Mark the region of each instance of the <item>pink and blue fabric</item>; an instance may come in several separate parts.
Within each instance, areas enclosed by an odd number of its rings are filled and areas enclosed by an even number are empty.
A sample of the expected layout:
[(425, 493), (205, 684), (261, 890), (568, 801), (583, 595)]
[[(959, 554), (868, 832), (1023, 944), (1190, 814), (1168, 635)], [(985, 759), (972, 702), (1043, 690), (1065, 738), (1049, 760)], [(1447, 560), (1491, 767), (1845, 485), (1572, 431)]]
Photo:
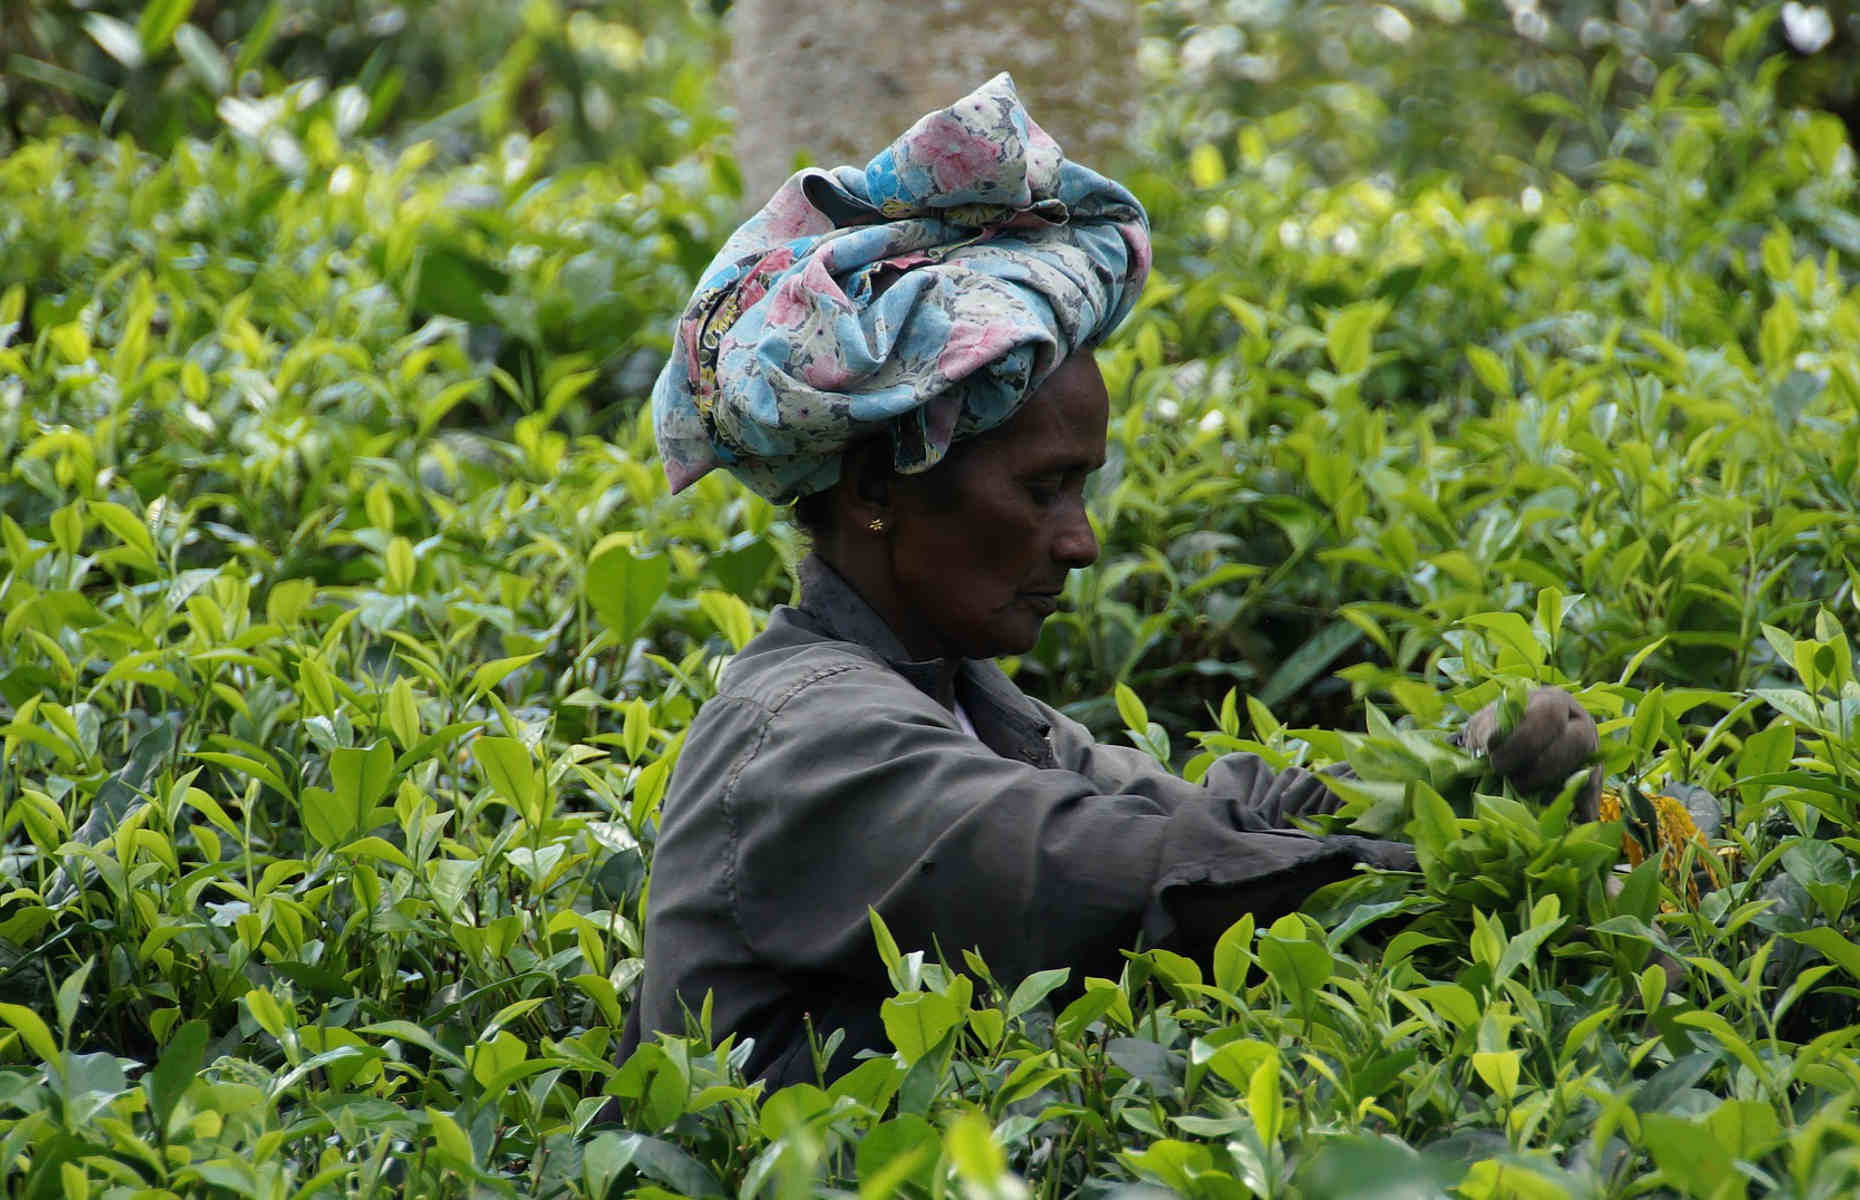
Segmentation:
[(1147, 214), (1128, 189), (1075, 162), (1029, 117), (1005, 73), (948, 108), (928, 115), (864, 167), (800, 170), (730, 239), (712, 261), (677, 324), (673, 353), (653, 389), (655, 429), (666, 475), (675, 492), (719, 466), (778, 504), (826, 488), (837, 479), (842, 451), (857, 439), (888, 432), (899, 472), (920, 472), (939, 462), (952, 443), (1005, 422), (1064, 358), (1103, 339), (1131, 310), (1147, 276), (1151, 257)]

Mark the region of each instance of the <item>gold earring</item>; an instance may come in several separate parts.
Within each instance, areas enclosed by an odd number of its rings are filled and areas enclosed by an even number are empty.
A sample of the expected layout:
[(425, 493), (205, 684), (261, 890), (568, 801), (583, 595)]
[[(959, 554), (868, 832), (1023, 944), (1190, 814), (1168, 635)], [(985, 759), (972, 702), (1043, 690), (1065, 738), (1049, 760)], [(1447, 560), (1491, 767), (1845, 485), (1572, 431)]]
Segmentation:
[(884, 532), (886, 527), (885, 521), (881, 518), (875, 518), (868, 523), (867, 529), (874, 534), (880, 534)]

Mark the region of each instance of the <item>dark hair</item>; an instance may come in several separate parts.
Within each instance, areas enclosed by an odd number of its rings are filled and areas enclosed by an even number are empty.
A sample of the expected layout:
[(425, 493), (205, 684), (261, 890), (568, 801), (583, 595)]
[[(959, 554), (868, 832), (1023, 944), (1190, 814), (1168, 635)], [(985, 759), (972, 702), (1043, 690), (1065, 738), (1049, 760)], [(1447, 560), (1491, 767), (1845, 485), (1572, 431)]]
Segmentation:
[(793, 503), (791, 513), (794, 523), (811, 539), (817, 542), (832, 531), (832, 500), (830, 488), (798, 497)]

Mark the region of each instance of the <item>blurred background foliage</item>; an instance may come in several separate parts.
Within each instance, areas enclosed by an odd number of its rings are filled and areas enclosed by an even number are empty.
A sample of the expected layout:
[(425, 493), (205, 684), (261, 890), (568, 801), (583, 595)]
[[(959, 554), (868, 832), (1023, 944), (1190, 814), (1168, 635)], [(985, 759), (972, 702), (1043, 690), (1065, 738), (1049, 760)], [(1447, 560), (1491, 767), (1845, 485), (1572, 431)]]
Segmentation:
[(402, 143), (433, 137), (449, 153), (464, 158), (509, 132), (552, 133), (551, 165), (593, 160), (648, 170), (678, 158), (710, 130), (689, 127), (717, 110), (711, 94), (721, 27), (709, 6), (653, 0), (592, 4), (531, 0), (506, 5), (454, 0), (380, 4), (343, 0), (155, 0), (151, 3), (8, 0), (4, 7), (5, 87), (0, 99), (5, 136), (15, 141), (46, 131), (59, 116), (75, 117), (108, 135), (128, 134), (144, 147), (163, 154), (184, 136), (210, 136), (222, 123), (237, 134), (294, 132), (280, 108), (305, 121), (322, 114), (343, 133), (381, 136)]
[(1477, 188), (1515, 186), (1516, 176), (1537, 167), (1581, 177), (1620, 149), (1621, 118), (1650, 96), (1669, 67), (1700, 71), (1775, 58), (1778, 96), (1784, 107), (1823, 107), (1860, 131), (1860, 6), (1846, 0), (1761, 6), (1724, 0), (1401, 0), (1385, 3), (1278, 0), (1152, 0), (1144, 9), (1151, 33), (1143, 64), (1161, 93), (1155, 123), (1163, 142), (1185, 152), (1199, 142), (1223, 139), (1251, 120), (1282, 113), (1298, 134), (1292, 145), (1329, 180), (1379, 170), (1399, 173), (1450, 170)]
[[(431, 137), (462, 157), (514, 130), (550, 134), (551, 165), (591, 160), (650, 169), (680, 158), (691, 143), (726, 133), (718, 77), (729, 0), (528, 0), (506, 4), (437, 0), (376, 4), (347, 0), (7, 0), (0, 10), (5, 76), (0, 88), (0, 152), (70, 116), (164, 153), (182, 136), (208, 136), (221, 124), (248, 133), (288, 89), (310, 87), (293, 107), (323, 109), (341, 129), (403, 142)], [(1822, 107), (1860, 130), (1860, 5), (1850, 0), (1758, 6), (1743, 0), (1401, 0), (1378, 4), (1292, 0), (1147, 0), (1134, 10), (1146, 33), (1141, 64), (1150, 91), (1153, 141), (1183, 151), (1268, 115), (1297, 111), (1305, 155), (1330, 179), (1373, 170), (1453, 169), (1496, 184), (1512, 162), (1578, 173), (1610, 154), (1615, 115), (1651, 93), (1663, 71), (1676, 64), (1722, 65), (1779, 56), (1778, 96), (1786, 107)]]

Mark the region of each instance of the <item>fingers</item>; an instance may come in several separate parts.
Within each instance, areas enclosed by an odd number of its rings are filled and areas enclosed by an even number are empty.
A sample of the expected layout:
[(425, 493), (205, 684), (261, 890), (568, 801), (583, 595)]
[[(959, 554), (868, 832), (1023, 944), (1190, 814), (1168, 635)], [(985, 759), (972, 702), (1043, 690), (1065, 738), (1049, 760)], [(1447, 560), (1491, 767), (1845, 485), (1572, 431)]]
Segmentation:
[(1599, 747), (1593, 722), (1572, 696), (1558, 688), (1544, 687), (1531, 692), (1523, 715), (1512, 732), (1488, 747), (1493, 768), (1514, 781), (1522, 790), (1535, 791), (1561, 781)]
[[(1488, 754), (1492, 768), (1524, 793), (1539, 795), (1556, 791), (1599, 751), (1599, 735), (1593, 720), (1572, 695), (1556, 687), (1539, 687), (1530, 694), (1524, 713), (1514, 730), (1495, 740), (1497, 705), (1487, 706), (1468, 721), (1463, 737), (1464, 745), (1476, 752), (1483, 747)], [(1578, 801), (1578, 810), (1585, 819), (1594, 819), (1602, 774), (1598, 765)]]
[(1459, 736), (1459, 744), (1470, 753), (1477, 755), (1486, 753), (1498, 725), (1499, 715), (1499, 704), (1495, 702), (1480, 709), (1469, 718)]
[(1600, 817), (1599, 804), (1603, 788), (1605, 771), (1603, 764), (1598, 762), (1593, 766), (1583, 790), (1577, 795), (1574, 808), (1579, 819), (1586, 822), (1597, 821)]

